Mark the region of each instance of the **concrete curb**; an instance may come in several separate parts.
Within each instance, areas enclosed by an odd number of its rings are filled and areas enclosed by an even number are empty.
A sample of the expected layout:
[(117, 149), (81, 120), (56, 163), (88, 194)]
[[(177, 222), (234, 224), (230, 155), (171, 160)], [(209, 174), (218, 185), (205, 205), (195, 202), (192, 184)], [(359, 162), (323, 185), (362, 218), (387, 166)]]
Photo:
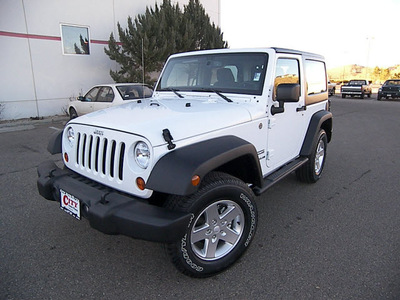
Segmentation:
[(29, 125), (32, 126), (40, 124), (53, 123), (67, 122), (70, 118), (67, 116), (60, 116), (56, 115), (56, 116), (43, 117), (38, 119), (34, 118), (30, 118), (11, 120), (6, 120), (0, 121), (0, 128), (13, 127), (25, 126)]
[(45, 117), (37, 119), (35, 118), (24, 119), (12, 120), (8, 120), (0, 121), (0, 133), (3, 133), (17, 131), (30, 130), (35, 128), (35, 125), (48, 124), (52, 124), (52, 123), (56, 124), (62, 123), (64, 126), (70, 118), (67, 116), (51, 116), (49, 117)]

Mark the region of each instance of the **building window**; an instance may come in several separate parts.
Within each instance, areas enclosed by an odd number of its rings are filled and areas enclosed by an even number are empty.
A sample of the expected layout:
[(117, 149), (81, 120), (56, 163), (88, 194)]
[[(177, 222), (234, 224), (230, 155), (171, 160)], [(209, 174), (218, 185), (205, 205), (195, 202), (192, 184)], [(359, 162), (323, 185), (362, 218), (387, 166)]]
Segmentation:
[(90, 47), (89, 28), (83, 26), (65, 25), (61, 25), (61, 34), (62, 38), (63, 54), (71, 54), (90, 55)]

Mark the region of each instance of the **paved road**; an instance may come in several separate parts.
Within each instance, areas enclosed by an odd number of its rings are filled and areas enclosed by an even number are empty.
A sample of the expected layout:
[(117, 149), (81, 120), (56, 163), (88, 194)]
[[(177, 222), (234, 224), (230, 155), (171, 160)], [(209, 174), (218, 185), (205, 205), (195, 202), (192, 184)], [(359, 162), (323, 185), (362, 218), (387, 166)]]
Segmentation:
[(48, 139), (55, 127), (62, 128), (62, 123), (38, 124), (21, 128), (25, 131), (0, 132), (0, 299), (229, 299), (400, 299), (400, 160), (400, 102), (379, 102), (374, 99), (344, 99), (334, 96), (331, 101), (334, 115), (334, 135), (328, 149), (328, 158), (323, 178), (315, 185), (299, 184), (293, 175), (282, 181), (257, 200), (259, 209), (259, 228), (253, 244), (240, 261), (227, 271), (214, 277), (200, 280), (186, 277), (177, 272), (169, 262), (160, 245), (119, 236), (108, 236), (91, 229), (85, 220), (79, 222), (61, 211), (55, 202), (43, 200), (36, 191), (36, 166), (45, 159), (59, 159), (45, 151)]

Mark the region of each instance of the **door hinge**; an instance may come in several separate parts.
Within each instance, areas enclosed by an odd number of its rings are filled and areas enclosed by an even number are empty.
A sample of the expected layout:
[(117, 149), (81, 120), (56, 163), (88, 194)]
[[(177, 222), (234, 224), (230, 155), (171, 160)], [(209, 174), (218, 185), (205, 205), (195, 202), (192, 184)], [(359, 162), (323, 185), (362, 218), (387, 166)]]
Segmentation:
[(276, 123), (271, 121), (273, 120), (269, 119), (268, 120), (268, 124), (267, 122), (268, 129), (272, 129), (272, 128), (275, 124)]

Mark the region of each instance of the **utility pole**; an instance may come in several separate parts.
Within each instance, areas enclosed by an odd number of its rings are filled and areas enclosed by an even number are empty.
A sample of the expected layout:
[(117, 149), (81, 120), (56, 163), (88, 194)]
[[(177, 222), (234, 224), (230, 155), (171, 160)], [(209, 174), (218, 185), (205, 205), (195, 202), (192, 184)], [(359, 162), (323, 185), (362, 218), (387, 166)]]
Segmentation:
[(371, 41), (374, 40), (374, 37), (369, 37), (365, 38), (367, 39), (367, 56), (366, 73), (366, 80), (368, 80), (369, 66), (370, 51), (371, 45)]

